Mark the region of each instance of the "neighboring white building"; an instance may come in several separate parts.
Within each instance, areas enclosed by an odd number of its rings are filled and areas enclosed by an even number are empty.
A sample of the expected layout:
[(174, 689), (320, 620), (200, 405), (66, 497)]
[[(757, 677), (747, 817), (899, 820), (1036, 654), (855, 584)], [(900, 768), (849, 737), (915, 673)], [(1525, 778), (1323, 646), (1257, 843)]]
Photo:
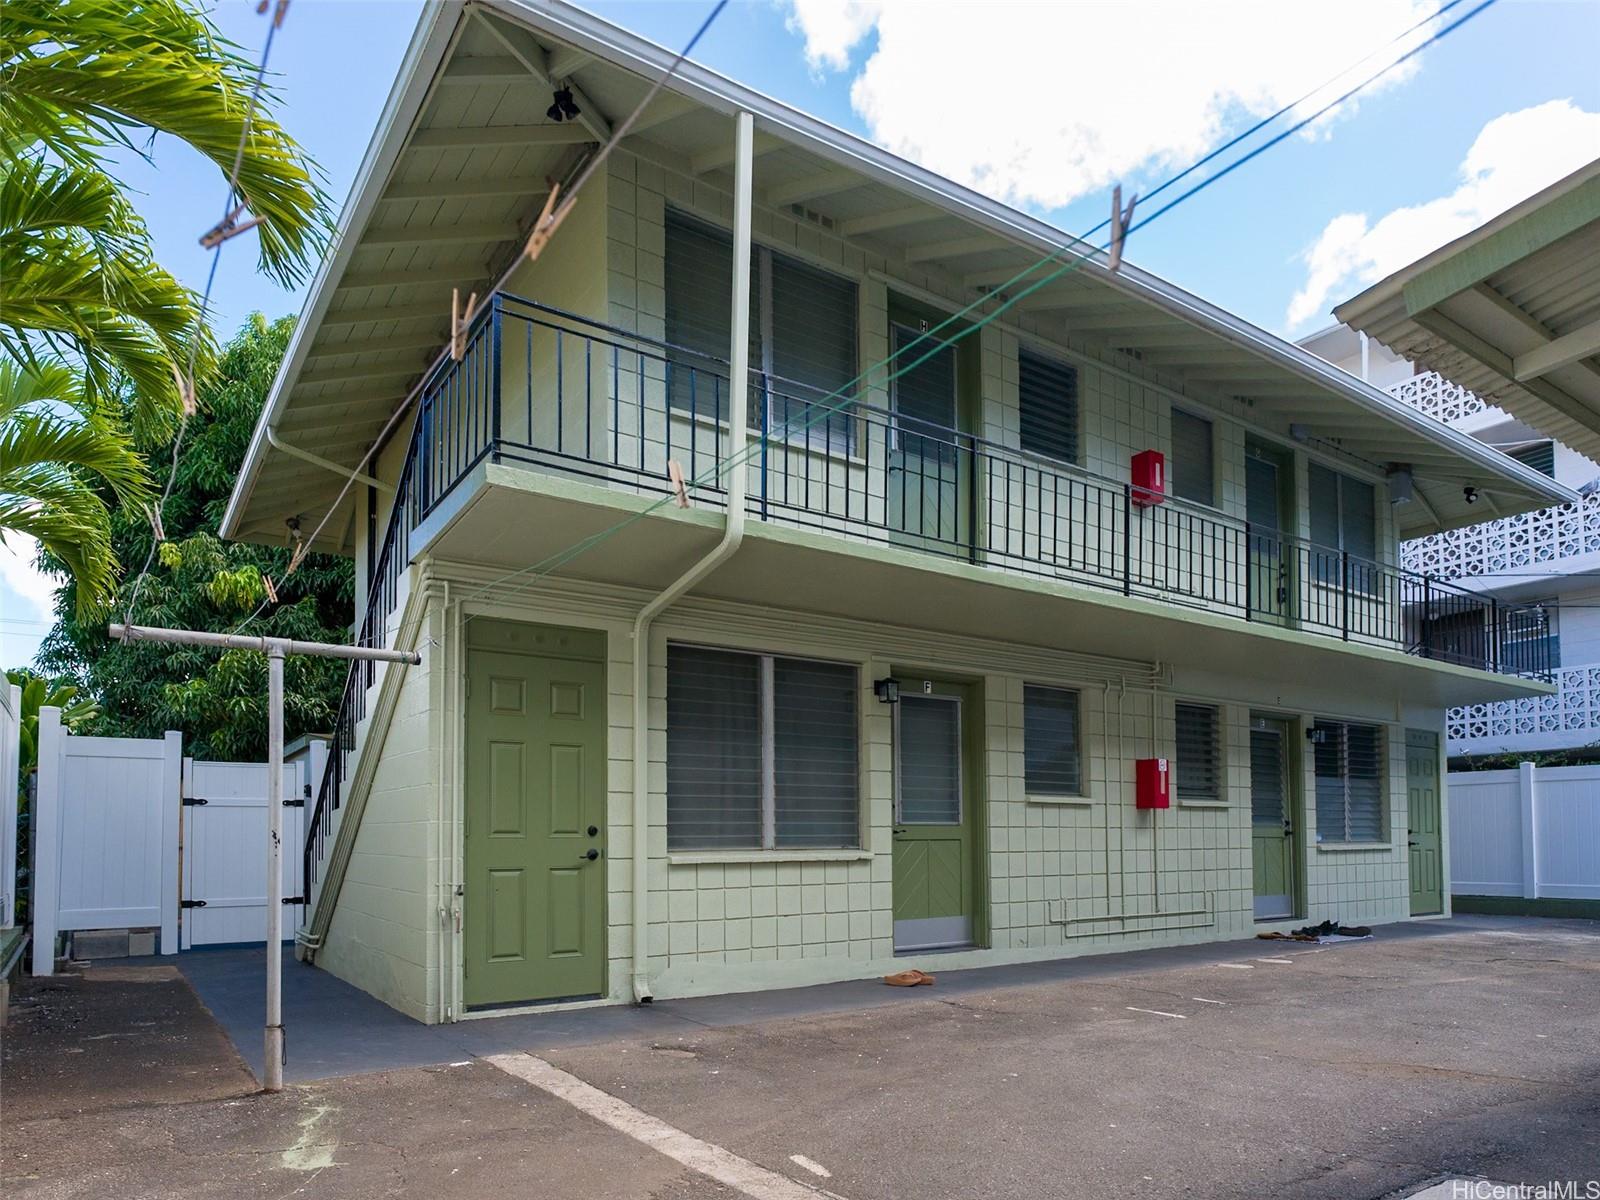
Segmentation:
[(1401, 561), (1410, 570), (1459, 581), (1471, 589), (1519, 603), (1547, 604), (1552, 661), (1557, 667), (1558, 695), (1453, 708), (1447, 718), (1447, 752), (1454, 757), (1592, 748), (1600, 755), (1600, 485), (1600, 465), (1436, 373), (1422, 370), (1365, 335), (1338, 324), (1302, 340), (1301, 346), (1433, 417), (1547, 473), (1584, 495), (1582, 501), (1502, 518), (1402, 542)]

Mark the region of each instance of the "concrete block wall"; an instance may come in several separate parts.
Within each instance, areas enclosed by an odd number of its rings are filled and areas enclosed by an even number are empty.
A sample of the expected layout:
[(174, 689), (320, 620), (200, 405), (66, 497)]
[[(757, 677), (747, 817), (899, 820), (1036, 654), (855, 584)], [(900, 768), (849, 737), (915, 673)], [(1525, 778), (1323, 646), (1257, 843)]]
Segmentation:
[[(1131, 477), (1131, 457), (1149, 447), (1171, 454), (1171, 413), (1175, 404), (1214, 422), (1215, 511), (1228, 519), (1245, 519), (1245, 441), (1251, 430), (1247, 406), (1229, 397), (1186, 395), (1181, 381), (1163, 375), (1135, 358), (1081, 342), (1064, 326), (1033, 315), (1009, 313), (977, 334), (982, 393), (979, 433), (1004, 447), (1020, 448), (1017, 366), (1019, 346), (1065, 358), (1078, 368), (1081, 466), (1104, 479), (1126, 483)], [(665, 337), (665, 215), (671, 207), (725, 228), (731, 223), (731, 195), (711, 183), (679, 174), (652, 160), (621, 152), (608, 159), (606, 262), (609, 322), (651, 338)], [(812, 223), (757, 206), (752, 226), (758, 242), (858, 282), (859, 365), (864, 369), (890, 355), (889, 295), (896, 279), (911, 298), (939, 298), (954, 312), (970, 302), (973, 296), (935, 266), (905, 264), (871, 252)], [(888, 368), (877, 368), (860, 386), (864, 402), (881, 410), (890, 407)], [(1079, 507), (1070, 536), (1092, 544), (1107, 527), (1108, 514), (1087, 515)], [(1395, 562), (1393, 525), (1379, 482), (1379, 558)], [(1300, 536), (1309, 532), (1305, 493), (1305, 451), (1295, 452), (1301, 497), (1297, 517)], [(1237, 601), (1238, 579), (1218, 578), (1216, 595)], [(1019, 532), (1005, 548), (1026, 554), (1028, 538)], [(703, 459), (712, 442), (703, 429), (695, 442)], [(688, 434), (676, 429), (672, 438), (681, 458)], [(1120, 555), (1119, 539), (1112, 538), (1105, 552)], [(661, 437), (657, 425), (647, 422), (647, 436)], [(1176, 541), (1180, 533), (1150, 534)], [(1156, 520), (1176, 520), (1158, 509)], [(1207, 570), (1225, 571), (1221, 564), (1207, 563)], [(823, 489), (813, 488), (814, 504)]]
[[(980, 683), (985, 751), (983, 782), (989, 948), (938, 957), (944, 967), (1053, 957), (1091, 951), (1250, 936), (1257, 929), (1252, 910), (1249, 736), (1251, 680), (1205, 691), (1106, 686), (1104, 659), (940, 635), (935, 639), (901, 627), (692, 599), (672, 608), (657, 626), (651, 648), (649, 947), (652, 987), (661, 997), (869, 976), (905, 963), (893, 954), (893, 714), (871, 694), (872, 679), (915, 667)], [(859, 849), (831, 852), (702, 852), (667, 850), (665, 651), (670, 640), (855, 663), (859, 671), (862, 836)], [(635, 601), (592, 584), (543, 585), (493, 606), (492, 616), (606, 629), (609, 649), (608, 995), (628, 999), (632, 946), (631, 708), (628, 616)], [(1363, 850), (1314, 846), (1314, 779), (1303, 755), (1302, 856), (1307, 906), (1303, 920), (1384, 921), (1408, 916), (1403, 723), (1387, 724), (1390, 842)], [(1171, 810), (1152, 815), (1133, 808), (1133, 760), (1175, 755), (1174, 706), (1179, 700), (1217, 705), (1224, 777), (1217, 802), (1174, 801)], [(1085, 795), (1072, 799), (1029, 797), (1025, 777), (1023, 686), (1029, 682), (1078, 690), (1085, 749)], [(1335, 711), (1361, 713), (1362, 697), (1330, 691), (1327, 703)], [(1297, 736), (1317, 713), (1291, 713)], [(1362, 719), (1385, 725), (1375, 710)]]
[[(439, 849), (442, 820), (439, 780), (448, 677), (441, 667), (436, 643), (424, 652), (422, 665), (406, 667), (393, 715), (386, 730), (375, 729), (370, 718), (366, 733), (382, 738), (381, 750), (329, 929), (316, 956), (316, 964), (422, 1022), (440, 1020), (442, 981), (436, 934), (439, 929), (437, 883), (442, 868)], [(430, 620), (430, 633), (438, 634), (436, 614)], [(359, 754), (371, 751), (358, 737)]]

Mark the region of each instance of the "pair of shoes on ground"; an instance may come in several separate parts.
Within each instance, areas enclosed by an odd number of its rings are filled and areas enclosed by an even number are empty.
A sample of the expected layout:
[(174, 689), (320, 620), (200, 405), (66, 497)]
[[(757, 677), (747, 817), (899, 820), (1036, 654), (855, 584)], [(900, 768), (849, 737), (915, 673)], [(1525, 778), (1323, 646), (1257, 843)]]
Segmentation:
[(884, 976), (883, 982), (891, 986), (910, 987), (935, 984), (935, 977), (931, 974), (914, 968)]

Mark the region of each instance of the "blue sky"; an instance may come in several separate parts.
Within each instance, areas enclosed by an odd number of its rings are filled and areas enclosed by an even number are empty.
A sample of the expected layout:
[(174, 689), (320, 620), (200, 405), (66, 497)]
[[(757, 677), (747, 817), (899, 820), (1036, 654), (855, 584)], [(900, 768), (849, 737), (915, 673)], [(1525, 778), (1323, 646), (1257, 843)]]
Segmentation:
[[(1182, 162), (1400, 32), (1426, 0), (1310, 0), (1292, 5), (1229, 0), (1187, 6), (1174, 0), (1124, 0), (1118, 5), (987, 5), (979, 43), (967, 13), (891, 0), (735, 0), (696, 50), (699, 61), (843, 127), (978, 183), (1072, 231), (1093, 226), (1106, 214), (1110, 178), (1147, 188)], [(1295, 137), (1137, 234), (1128, 250), (1132, 260), (1269, 329), (1297, 336), (1326, 323), (1327, 308), (1375, 278), (1570, 170), (1559, 156), (1600, 154), (1600, 0), (1502, 0), (1421, 55), (1416, 66), (1321, 126), (1316, 137)], [(273, 51), (281, 119), (327, 173), (329, 193), (342, 205), (421, 8), (418, 0), (295, 0)], [(192, 286), (202, 287), (210, 260), (195, 240), (220, 214), (224, 183), (187, 148), (162, 139), (150, 163), (128, 162), (124, 170), (166, 265)], [(224, 337), (253, 309), (274, 316), (299, 309), (301, 298), (254, 274), (254, 244), (246, 236), (224, 249), (213, 300), (217, 328)], [(27, 662), (45, 625), (47, 591), (16, 556), (0, 555), (0, 664)], [(663, 44), (680, 46), (710, 8), (708, 0), (590, 4), (592, 11)], [(251, 0), (225, 0), (213, 9), (220, 28), (254, 58), (266, 29)], [(1033, 48), (1021, 66), (985, 52), (981, 39)], [(1176, 120), (1204, 108), (1206, 120)]]

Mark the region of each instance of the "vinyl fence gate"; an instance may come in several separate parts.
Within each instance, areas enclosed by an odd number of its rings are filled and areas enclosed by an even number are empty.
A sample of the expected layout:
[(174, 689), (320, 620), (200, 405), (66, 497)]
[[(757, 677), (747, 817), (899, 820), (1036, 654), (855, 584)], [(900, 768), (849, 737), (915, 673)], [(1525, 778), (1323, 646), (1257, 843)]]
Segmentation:
[[(182, 950), (211, 945), (262, 943), (266, 929), (267, 765), (258, 763), (224, 763), (185, 759), (183, 777)], [(284, 764), (284, 845), (293, 848), (301, 846), (309, 781), (305, 762)], [(303, 916), (302, 855), (287, 852), (282, 857), (285, 940), (291, 940)]]
[[(44, 707), (39, 717), (39, 765), (33, 816), (33, 974), (52, 974), (57, 936), (60, 932), (159, 928), (159, 954), (223, 944), (261, 944), (266, 932), (267, 766), (262, 763), (220, 763), (183, 758), (180, 733), (149, 739), (73, 736), (61, 726), (59, 708)], [(317, 775), (325, 749), (319, 742), (308, 757), (284, 764), (284, 838), (290, 848), (301, 845), (308, 783)], [(301, 854), (282, 855), (286, 941), (302, 922)]]

